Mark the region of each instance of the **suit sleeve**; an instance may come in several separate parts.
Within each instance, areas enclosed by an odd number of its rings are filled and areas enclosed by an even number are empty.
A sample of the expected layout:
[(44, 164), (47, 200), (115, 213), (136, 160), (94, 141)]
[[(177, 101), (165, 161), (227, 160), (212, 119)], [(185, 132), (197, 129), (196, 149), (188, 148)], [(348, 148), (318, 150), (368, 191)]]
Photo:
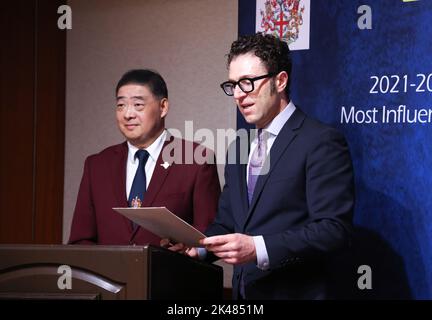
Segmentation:
[(217, 205), (220, 194), (220, 186), (216, 164), (212, 163), (205, 163), (201, 165), (200, 164), (194, 187), (193, 202), (193, 218), (195, 227), (203, 233), (211, 222), (212, 223), (215, 217), (217, 209)]
[(271, 269), (285, 266), (287, 264), (304, 260), (318, 258), (347, 244), (350, 238), (352, 214), (354, 206), (354, 182), (352, 164), (347, 143), (342, 135), (333, 129), (328, 129), (315, 139), (316, 141), (308, 151), (305, 164), (306, 184), (305, 196), (309, 215), (307, 221), (301, 225), (276, 234), (265, 235), (264, 238), (269, 256)]
[(74, 212), (70, 236), (68, 243), (71, 244), (95, 244), (97, 241), (97, 237), (96, 220), (92, 198), (91, 191), (91, 158), (87, 158), (85, 162), (83, 175), (80, 186), (76, 204)]

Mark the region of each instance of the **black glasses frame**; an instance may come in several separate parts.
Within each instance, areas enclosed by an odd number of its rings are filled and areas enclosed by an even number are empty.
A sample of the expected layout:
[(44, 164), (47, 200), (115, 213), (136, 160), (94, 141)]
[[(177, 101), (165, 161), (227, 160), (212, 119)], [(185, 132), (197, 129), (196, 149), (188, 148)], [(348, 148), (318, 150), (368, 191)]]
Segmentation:
[[(242, 78), (237, 81), (226, 81), (219, 85), (227, 96), (233, 96), (235, 87), (238, 85), (241, 90), (245, 93), (247, 93), (251, 92), (255, 89), (254, 82), (261, 79), (274, 76), (277, 73), (270, 73), (252, 78), (247, 78), (249, 77)], [(242, 87), (241, 82), (246, 80), (250, 81), (251, 85), (251, 89), (250, 90), (246, 90)], [(225, 87), (228, 83), (233, 85), (232, 89), (232, 93), (226, 91)]]

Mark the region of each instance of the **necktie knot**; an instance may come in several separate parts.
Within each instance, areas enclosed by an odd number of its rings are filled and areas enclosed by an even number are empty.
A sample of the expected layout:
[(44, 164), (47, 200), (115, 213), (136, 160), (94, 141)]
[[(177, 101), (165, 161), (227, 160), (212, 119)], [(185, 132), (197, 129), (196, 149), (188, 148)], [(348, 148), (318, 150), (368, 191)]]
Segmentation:
[(258, 142), (256, 147), (252, 154), (252, 156), (250, 162), (250, 166), (255, 169), (253, 169), (255, 175), (258, 175), (260, 170), (263, 165), (266, 155), (266, 148), (267, 150), (266, 141), (264, 135), (265, 133), (263, 129), (259, 129), (258, 132)]
[(263, 132), (264, 132), (262, 128), (260, 129), (258, 129), (258, 140), (259, 142), (263, 140)]
[(136, 151), (135, 155), (135, 159), (138, 158), (140, 164), (143, 163), (145, 164), (148, 159), (149, 155), (148, 151), (141, 149), (137, 151)]

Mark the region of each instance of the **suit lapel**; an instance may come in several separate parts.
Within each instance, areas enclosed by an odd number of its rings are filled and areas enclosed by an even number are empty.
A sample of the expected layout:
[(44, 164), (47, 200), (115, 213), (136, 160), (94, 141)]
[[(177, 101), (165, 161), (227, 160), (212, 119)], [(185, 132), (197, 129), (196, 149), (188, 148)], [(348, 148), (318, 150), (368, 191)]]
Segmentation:
[(174, 163), (167, 163), (163, 160), (163, 156), (164, 150), (167, 145), (172, 142), (173, 137), (171, 137), (165, 141), (162, 149), (158, 157), (151, 180), (146, 191), (144, 199), (142, 206), (145, 207), (150, 207), (154, 201), (155, 197), (159, 192), (163, 185)]
[(303, 123), (305, 115), (300, 109), (296, 109), (296, 110), (290, 118), (282, 128), (272, 146), (270, 152), (270, 156), (266, 160), (266, 165), (268, 165), (268, 161), (270, 161), (269, 173), (259, 176), (256, 184), (252, 200), (249, 209), (246, 221), (250, 218), (251, 214), (254, 209), (262, 191), (269, 178), (282, 155), (297, 135), (299, 129)]
[(235, 153), (236, 151), (236, 168), (238, 177), (239, 185), (239, 198), (241, 202), (243, 211), (242, 219), (246, 218), (249, 206), (248, 201), (247, 189), (246, 176), (248, 157), (250, 146), (250, 130), (247, 137), (247, 149), (242, 151), (242, 144), (243, 142), (241, 137), (237, 138), (236, 148)]
[[(126, 194), (126, 170), (128, 151), (127, 143), (125, 142), (119, 146), (119, 148), (115, 151), (115, 155), (112, 163), (111, 172), (111, 181), (113, 181), (113, 185), (116, 202), (118, 207), (128, 207), (128, 204)], [(128, 230), (132, 232), (132, 227), (129, 219), (123, 216), (121, 216)]]
[(240, 184), (240, 198), (242, 203), (243, 213), (243, 217), (245, 218), (247, 217), (248, 209), (249, 208), (247, 191), (246, 176), (247, 164), (241, 163), (236, 167), (238, 168), (238, 172)]
[(113, 183), (114, 192), (116, 199), (116, 201), (119, 205), (127, 207), (126, 188), (126, 170), (128, 150), (127, 143), (125, 142), (119, 146), (119, 148), (115, 151), (115, 155), (114, 159), (112, 163), (111, 174), (112, 175), (111, 180)]

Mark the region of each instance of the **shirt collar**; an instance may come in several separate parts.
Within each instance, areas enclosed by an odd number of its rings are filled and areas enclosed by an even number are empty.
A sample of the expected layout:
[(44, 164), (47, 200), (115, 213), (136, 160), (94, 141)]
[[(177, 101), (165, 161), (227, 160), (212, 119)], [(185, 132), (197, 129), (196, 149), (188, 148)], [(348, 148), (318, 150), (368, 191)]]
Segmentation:
[[(163, 130), (163, 131), (159, 137), (149, 146), (145, 149), (149, 154), (150, 158), (155, 162), (156, 162), (166, 138), (167, 134), (167, 130)], [(128, 141), (127, 140), (128, 148), (128, 159), (131, 163), (135, 163), (135, 154), (139, 149)]]
[(285, 124), (294, 112), (296, 109), (295, 105), (294, 105), (291, 100), (286, 107), (264, 128), (265, 131), (275, 136), (277, 136)]

